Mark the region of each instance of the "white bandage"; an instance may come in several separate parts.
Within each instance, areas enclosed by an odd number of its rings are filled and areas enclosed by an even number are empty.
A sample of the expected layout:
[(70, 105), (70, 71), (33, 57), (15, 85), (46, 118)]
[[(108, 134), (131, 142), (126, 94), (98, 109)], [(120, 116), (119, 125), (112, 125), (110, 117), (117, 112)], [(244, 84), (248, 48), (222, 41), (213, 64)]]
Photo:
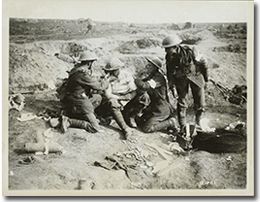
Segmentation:
[(150, 86), (150, 87), (154, 89), (156, 86), (156, 82), (152, 79), (146, 82), (148, 82)]

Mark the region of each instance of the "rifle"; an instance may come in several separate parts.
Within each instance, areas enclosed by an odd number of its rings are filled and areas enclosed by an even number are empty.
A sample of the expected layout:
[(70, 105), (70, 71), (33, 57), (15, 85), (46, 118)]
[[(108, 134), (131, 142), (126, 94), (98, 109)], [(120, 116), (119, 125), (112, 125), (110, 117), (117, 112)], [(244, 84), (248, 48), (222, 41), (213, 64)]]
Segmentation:
[(230, 102), (231, 103), (241, 105), (242, 103), (246, 103), (247, 101), (246, 97), (245, 97), (242, 95), (237, 95), (231, 90), (233, 89), (230, 89), (224, 86), (220, 83), (215, 81), (211, 78), (209, 78), (209, 82), (210, 80), (217, 88), (222, 94), (225, 100)]

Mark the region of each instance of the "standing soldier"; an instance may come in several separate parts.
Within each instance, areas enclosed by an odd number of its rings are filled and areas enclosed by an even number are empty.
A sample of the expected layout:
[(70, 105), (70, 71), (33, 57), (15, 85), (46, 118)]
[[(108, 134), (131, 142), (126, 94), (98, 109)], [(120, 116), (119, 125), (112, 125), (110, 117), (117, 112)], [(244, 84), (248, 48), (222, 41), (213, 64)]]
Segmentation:
[(190, 86), (192, 93), (194, 102), (195, 118), (196, 123), (199, 127), (202, 114), (204, 112), (205, 102), (205, 91), (204, 93), (205, 84), (208, 80), (208, 69), (205, 61), (200, 55), (198, 50), (194, 48), (192, 49), (187, 46), (180, 46), (181, 41), (176, 34), (173, 36), (168, 36), (162, 40), (162, 44), (165, 49), (166, 55), (166, 63), (167, 75), (169, 86), (175, 96), (175, 92), (174, 87), (177, 91), (178, 100), (177, 109), (178, 118), (180, 126), (180, 132), (184, 132), (186, 121), (187, 97), (188, 91)]
[(87, 24), (88, 22), (86, 34), (90, 33), (88, 32), (93, 33), (93, 28), (95, 25), (96, 24), (92, 21), (93, 20), (89, 18), (88, 20), (87, 18)]
[(104, 90), (108, 88), (108, 82), (105, 80), (100, 80), (94, 79), (92, 74), (91, 67), (96, 58), (90, 51), (87, 51), (82, 53), (79, 59), (80, 63), (76, 65), (69, 73), (69, 77), (67, 81), (66, 88), (66, 97), (63, 102), (65, 106), (67, 114), (71, 119), (67, 118), (69, 117), (62, 116), (62, 131), (66, 132), (68, 127), (75, 127), (84, 128), (90, 132), (101, 132), (99, 122), (94, 114), (94, 109), (99, 106), (102, 100), (101, 95), (93, 93), (93, 90)]

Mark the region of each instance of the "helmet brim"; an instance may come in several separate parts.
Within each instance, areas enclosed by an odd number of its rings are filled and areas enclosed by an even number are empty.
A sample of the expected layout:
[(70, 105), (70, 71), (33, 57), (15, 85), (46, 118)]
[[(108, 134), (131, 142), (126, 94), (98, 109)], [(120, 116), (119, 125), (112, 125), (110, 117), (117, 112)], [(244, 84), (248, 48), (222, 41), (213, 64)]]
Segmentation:
[(172, 44), (168, 45), (163, 45), (164, 48), (168, 48), (176, 46), (178, 44)]
[(180, 39), (178, 43), (172, 43), (167, 45), (163, 45), (164, 48), (168, 48), (173, 47), (182, 43), (182, 39), (181, 41)]
[(103, 67), (103, 70), (108, 71), (114, 71), (119, 69), (119, 67), (109, 68)]
[(150, 59), (151, 58), (145, 57), (147, 60), (147, 61), (151, 63), (155, 66), (160, 69), (162, 67), (159, 66)]
[(83, 59), (79, 60), (81, 59), (77, 60), (81, 62), (84, 61), (96, 61), (98, 59), (93, 59), (95, 58), (91, 59), (84, 59), (82, 60)]

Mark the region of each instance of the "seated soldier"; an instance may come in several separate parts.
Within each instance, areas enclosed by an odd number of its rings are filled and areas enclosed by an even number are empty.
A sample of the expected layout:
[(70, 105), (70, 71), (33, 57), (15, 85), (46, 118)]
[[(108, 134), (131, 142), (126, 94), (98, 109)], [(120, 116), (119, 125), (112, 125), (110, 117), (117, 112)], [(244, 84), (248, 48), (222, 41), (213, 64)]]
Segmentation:
[(173, 109), (168, 101), (166, 81), (164, 76), (158, 71), (162, 66), (162, 61), (158, 58), (152, 59), (146, 58), (148, 60), (148, 64), (146, 65), (147, 75), (145, 78), (136, 78), (135, 81), (136, 86), (144, 93), (142, 94), (137, 94), (131, 101), (127, 103), (123, 112), (126, 122), (129, 123), (129, 118), (136, 115), (132, 112), (137, 112), (134, 108), (139, 108), (140, 104), (140, 100), (146, 101), (143, 103), (150, 104), (145, 108), (140, 120), (137, 124), (141, 127), (143, 131), (148, 133), (151, 132), (158, 131), (166, 129), (171, 129), (177, 133), (177, 123), (176, 118), (172, 117)]
[(93, 63), (96, 59), (95, 55), (89, 51), (87, 51), (82, 53), (79, 59), (80, 63), (75, 65), (75, 66), (69, 73), (69, 77), (67, 81), (66, 88), (66, 95), (63, 101), (65, 108), (68, 117), (62, 115), (62, 131), (66, 132), (68, 127), (74, 127), (83, 128), (90, 132), (101, 132), (99, 121), (96, 117), (94, 113), (94, 109), (99, 106), (102, 100), (101, 95), (93, 93), (93, 90), (105, 90), (108, 86), (108, 82), (105, 80), (98, 80), (93, 77), (91, 68)]
[(109, 83), (109, 87), (105, 91), (103, 101), (102, 103), (96, 110), (97, 115), (102, 116), (104, 119), (110, 116), (114, 116), (113, 117), (122, 130), (126, 138), (132, 133), (131, 129), (125, 122), (121, 112), (124, 106), (125, 102), (128, 102), (133, 96), (135, 92), (136, 88), (132, 74), (127, 70), (122, 69), (124, 63), (117, 58), (111, 58), (104, 68), (105, 76)]

